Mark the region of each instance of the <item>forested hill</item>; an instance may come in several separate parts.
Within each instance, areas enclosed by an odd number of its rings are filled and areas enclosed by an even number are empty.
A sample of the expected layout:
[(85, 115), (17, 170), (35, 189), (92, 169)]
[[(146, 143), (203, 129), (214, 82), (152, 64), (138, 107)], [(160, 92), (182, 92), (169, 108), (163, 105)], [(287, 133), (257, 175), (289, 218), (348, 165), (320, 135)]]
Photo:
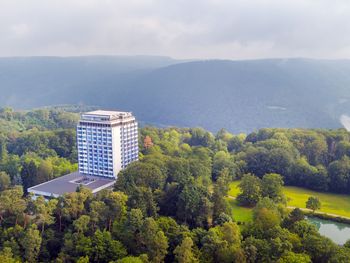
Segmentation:
[[(129, 263), (216, 262), (224, 263), (241, 262), (280, 262), (347, 262), (350, 257), (350, 239), (341, 247), (319, 233), (314, 225), (305, 220), (303, 212), (299, 209), (289, 210), (282, 189), (283, 184), (306, 187), (314, 190), (350, 194), (350, 133), (344, 130), (262, 129), (247, 135), (235, 135), (223, 130), (215, 134), (199, 128), (166, 128), (144, 127), (139, 130), (140, 161), (132, 163), (118, 175), (114, 189), (104, 190), (95, 195), (82, 186), (77, 187), (77, 191), (46, 201), (41, 197), (34, 200), (26, 192), (27, 188), (76, 170), (77, 155), (74, 124), (78, 114), (57, 109), (17, 112), (6, 109), (0, 110), (0, 215), (0, 262), (12, 263), (27, 262)], [(232, 204), (232, 199), (228, 197), (229, 186), (235, 179), (241, 179), (240, 187), (242, 191), (236, 200), (241, 207)], [(247, 221), (235, 221), (235, 215), (242, 213), (242, 209), (252, 209), (252, 218)], [(73, 112), (80, 109), (68, 108)]]
[(344, 60), (278, 59), (241, 61), (225, 61), (219, 60), (183, 62), (164, 57), (104, 57), (46, 58), (0, 58), (0, 106), (10, 106), (21, 109), (57, 104), (74, 104), (97, 105), (101, 107), (122, 109), (134, 111), (139, 120), (160, 126), (169, 125), (194, 127), (201, 126), (212, 131), (216, 131), (223, 127), (233, 132), (248, 132), (263, 127), (272, 127), (333, 128), (341, 126), (339, 119), (342, 114), (350, 114), (350, 61)]

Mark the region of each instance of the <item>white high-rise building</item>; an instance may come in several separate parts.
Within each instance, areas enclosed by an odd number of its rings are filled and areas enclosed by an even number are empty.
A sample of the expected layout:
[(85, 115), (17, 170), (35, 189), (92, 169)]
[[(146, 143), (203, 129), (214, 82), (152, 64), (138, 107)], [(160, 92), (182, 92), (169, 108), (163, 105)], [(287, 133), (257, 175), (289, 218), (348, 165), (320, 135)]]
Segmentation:
[(79, 171), (74, 172), (28, 188), (28, 192), (33, 194), (33, 198), (40, 196), (47, 198), (57, 197), (71, 192), (75, 192), (78, 186), (83, 186), (91, 190), (92, 193), (96, 193), (104, 189), (112, 188), (115, 183), (118, 173), (130, 163), (134, 161), (138, 160), (138, 126), (134, 116), (129, 112), (107, 111), (98, 110), (82, 114), (79, 122), (77, 126), (77, 142)]
[(107, 111), (98, 110), (82, 114), (77, 129), (77, 139), (78, 155), (79, 173), (87, 175), (98, 176), (112, 178), (116, 178), (118, 173), (130, 163), (134, 161), (138, 160), (138, 125), (134, 117), (131, 112)]

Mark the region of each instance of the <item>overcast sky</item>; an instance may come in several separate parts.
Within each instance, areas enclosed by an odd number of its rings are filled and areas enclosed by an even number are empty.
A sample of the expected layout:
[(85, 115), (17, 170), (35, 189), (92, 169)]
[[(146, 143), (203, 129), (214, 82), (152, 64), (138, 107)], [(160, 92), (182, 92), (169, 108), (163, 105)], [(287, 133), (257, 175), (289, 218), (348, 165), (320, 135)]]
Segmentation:
[(107, 54), (116, 55), (164, 55), (179, 58), (206, 58), (245, 59), (275, 57), (349, 58), (350, 58), (350, 0), (201, 0), (122, 0), (0, 0), (0, 56), (19, 56), (52, 55), (62, 56)]

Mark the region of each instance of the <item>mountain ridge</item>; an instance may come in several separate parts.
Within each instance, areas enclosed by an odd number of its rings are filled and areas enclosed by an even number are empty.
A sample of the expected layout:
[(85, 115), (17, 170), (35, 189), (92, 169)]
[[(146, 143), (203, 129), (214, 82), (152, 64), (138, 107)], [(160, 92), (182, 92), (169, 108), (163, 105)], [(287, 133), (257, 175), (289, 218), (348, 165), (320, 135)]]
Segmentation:
[(25, 109), (56, 104), (76, 104), (97, 105), (103, 108), (115, 108), (133, 111), (139, 119), (146, 123), (182, 126), (200, 126), (213, 131), (224, 128), (234, 132), (247, 132), (264, 127), (336, 128), (341, 126), (339, 119), (341, 115), (350, 113), (350, 60), (325, 60), (304, 58), (243, 60), (197, 60), (189, 61), (175, 60), (168, 57), (147, 57), (89, 56), (87, 57), (49, 58), (45, 57), (35, 58), (26, 58), (24, 62), (17, 58), (0, 58), (0, 106), (9, 106), (21, 109)]

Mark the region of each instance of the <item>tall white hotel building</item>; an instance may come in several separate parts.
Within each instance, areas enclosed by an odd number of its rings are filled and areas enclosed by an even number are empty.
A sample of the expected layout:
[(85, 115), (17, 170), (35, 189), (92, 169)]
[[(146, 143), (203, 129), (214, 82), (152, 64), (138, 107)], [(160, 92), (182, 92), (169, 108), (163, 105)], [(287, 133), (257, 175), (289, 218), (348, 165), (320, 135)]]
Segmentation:
[(82, 114), (79, 122), (77, 126), (77, 141), (78, 155), (79, 173), (83, 174), (108, 178), (116, 178), (118, 173), (130, 163), (138, 160), (138, 125), (134, 117), (131, 112), (107, 111), (98, 110)]
[(78, 186), (83, 186), (89, 188), (94, 193), (113, 187), (118, 173), (130, 163), (134, 161), (138, 160), (138, 125), (134, 117), (131, 112), (107, 111), (98, 110), (82, 114), (77, 127), (77, 137), (78, 159), (79, 171), (74, 172), (28, 188), (28, 192), (33, 194), (33, 199), (39, 196), (43, 196), (49, 198), (61, 196), (67, 193), (75, 192)]

